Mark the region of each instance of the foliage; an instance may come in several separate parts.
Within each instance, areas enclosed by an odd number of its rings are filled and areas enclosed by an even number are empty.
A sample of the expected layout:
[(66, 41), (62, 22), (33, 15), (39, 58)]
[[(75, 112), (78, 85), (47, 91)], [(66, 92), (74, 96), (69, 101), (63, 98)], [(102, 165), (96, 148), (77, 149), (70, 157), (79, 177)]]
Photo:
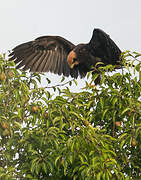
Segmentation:
[[(124, 73), (119, 72), (109, 75), (108, 70), (113, 68), (113, 66), (108, 66), (99, 68), (102, 76), (101, 84), (97, 87), (86, 82), (86, 86), (80, 93), (72, 93), (69, 86), (61, 90), (60, 85), (51, 87), (42, 88), (37, 85), (41, 82), (41, 75), (33, 73), (29, 76), (26, 72), (17, 71), (14, 67), (14, 63), (6, 61), (4, 56), (0, 56), (0, 141), (1, 145), (0, 150), (0, 178), (5, 180), (8, 179), (51, 179), (55, 180), (72, 179), (89, 180), (94, 179), (98, 180), (119, 179), (137, 179), (141, 178), (141, 63), (139, 60), (141, 54), (127, 52), (122, 55), (127, 64)], [(57, 97), (53, 97), (48, 88), (52, 88), (60, 93)], [(77, 82), (74, 80), (67, 82), (70, 85)], [(130, 67), (127, 60), (128, 58), (132, 60)], [(135, 61), (136, 67), (132, 66)], [(94, 80), (96, 75), (91, 78)], [(47, 79), (48, 84), (51, 82)]]

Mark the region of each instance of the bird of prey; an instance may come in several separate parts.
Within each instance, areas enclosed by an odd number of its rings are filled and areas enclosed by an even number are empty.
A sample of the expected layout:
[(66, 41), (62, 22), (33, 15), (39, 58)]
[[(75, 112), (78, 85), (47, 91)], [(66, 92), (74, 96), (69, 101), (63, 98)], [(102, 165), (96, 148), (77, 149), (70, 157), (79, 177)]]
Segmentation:
[[(119, 48), (110, 37), (107, 33), (100, 29), (94, 29), (92, 37), (90, 41), (86, 44), (82, 44), (75, 45), (69, 41), (62, 37), (58, 36), (43, 36), (36, 39), (19, 45), (15, 47), (9, 55), (9, 60), (13, 60), (17, 64), (17, 68), (23, 67), (23, 70), (28, 70), (28, 69), (32, 72), (51, 72), (55, 74), (62, 75), (66, 76), (66, 77), (70, 76), (76, 79), (79, 75), (82, 78), (86, 76), (87, 72), (91, 71), (91, 67), (96, 65), (96, 63), (101, 62), (105, 65), (111, 64), (112, 65), (121, 65), (120, 59), (121, 51)], [(98, 84), (100, 79), (100, 78), (94, 83)], [(96, 71), (93, 72), (96, 73)]]

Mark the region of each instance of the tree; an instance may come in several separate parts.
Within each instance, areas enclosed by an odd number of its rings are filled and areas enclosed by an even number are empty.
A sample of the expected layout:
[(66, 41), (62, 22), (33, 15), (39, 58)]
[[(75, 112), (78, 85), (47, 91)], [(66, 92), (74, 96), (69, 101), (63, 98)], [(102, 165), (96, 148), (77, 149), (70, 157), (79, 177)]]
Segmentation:
[[(55, 179), (59, 180), (68, 179), (78, 179), (83, 180), (100, 179), (139, 179), (141, 176), (141, 63), (139, 59), (141, 55), (137, 53), (126, 52), (123, 55), (127, 63), (127, 58), (132, 59), (131, 68), (128, 64), (124, 73), (116, 72), (110, 76), (107, 72), (115, 67), (109, 66), (98, 68), (101, 72), (102, 78), (101, 84), (97, 87), (86, 82), (86, 87), (79, 93), (71, 93), (69, 86), (62, 90), (58, 87), (61, 85), (51, 87), (60, 93), (54, 98), (47, 88), (42, 88), (37, 85), (41, 80), (41, 75), (34, 73), (29, 76), (26, 72), (17, 71), (14, 67), (14, 63), (6, 61), (4, 56), (0, 56), (0, 141), (1, 145), (0, 150), (0, 179)], [(97, 75), (93, 75), (92, 79), (95, 80)], [(137, 66), (132, 66), (135, 61)], [(76, 82), (72, 80), (69, 84)], [(91, 73), (87, 74), (89, 78)], [(47, 79), (48, 84), (51, 82)]]

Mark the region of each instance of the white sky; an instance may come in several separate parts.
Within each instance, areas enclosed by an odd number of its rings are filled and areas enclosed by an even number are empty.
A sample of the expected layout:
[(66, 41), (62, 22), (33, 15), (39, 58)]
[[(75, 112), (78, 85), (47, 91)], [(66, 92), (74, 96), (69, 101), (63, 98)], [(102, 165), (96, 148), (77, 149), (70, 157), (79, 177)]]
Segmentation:
[[(58, 35), (62, 36), (71, 41), (75, 44), (88, 42), (92, 36), (92, 32), (94, 28), (100, 28), (107, 32), (116, 43), (122, 50), (129, 50), (134, 51), (141, 52), (141, 0), (5, 0), (1, 0), (0, 7), (0, 53), (4, 53), (11, 49), (15, 46), (21, 43), (35, 39), (39, 36), (46, 35)], [(49, 73), (48, 77), (58, 80), (58, 76), (54, 76)], [(84, 80), (79, 80), (78, 83), (82, 83)]]

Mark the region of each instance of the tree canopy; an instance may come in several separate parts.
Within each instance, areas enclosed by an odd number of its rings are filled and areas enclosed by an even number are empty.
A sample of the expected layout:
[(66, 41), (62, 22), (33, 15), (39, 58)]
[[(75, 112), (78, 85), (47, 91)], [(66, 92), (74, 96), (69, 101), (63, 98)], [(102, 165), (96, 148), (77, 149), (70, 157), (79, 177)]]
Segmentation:
[[(86, 85), (80, 93), (72, 93), (70, 87), (72, 83), (78, 84), (75, 80), (69, 81), (68, 86), (61, 89), (60, 84), (51, 88), (59, 94), (53, 97), (48, 88), (43, 88), (38, 85), (41, 81), (40, 74), (33, 73), (29, 76), (26, 71), (25, 73), (15, 69), (14, 63), (6, 60), (5, 56), (0, 55), (0, 141), (1, 145), (0, 150), (0, 178), (5, 180), (8, 179), (44, 179), (61, 180), (65, 179), (90, 180), (127, 179), (137, 179), (141, 178), (141, 61), (140, 63), (141, 54), (137, 53), (126, 52), (122, 55), (126, 61), (127, 65), (123, 68), (123, 72), (116, 72), (109, 75), (109, 71), (115, 67), (110, 65), (100, 68), (102, 79), (99, 86), (95, 87), (93, 83), (88, 84), (86, 80)], [(92, 76), (90, 71), (88, 79), (90, 75), (93, 81), (97, 78), (97, 74)], [(50, 84), (50, 80), (47, 78), (47, 84)], [(129, 67), (128, 58), (131, 62)], [(62, 82), (66, 79), (62, 78)], [(135, 62), (135, 68), (133, 65)]]

